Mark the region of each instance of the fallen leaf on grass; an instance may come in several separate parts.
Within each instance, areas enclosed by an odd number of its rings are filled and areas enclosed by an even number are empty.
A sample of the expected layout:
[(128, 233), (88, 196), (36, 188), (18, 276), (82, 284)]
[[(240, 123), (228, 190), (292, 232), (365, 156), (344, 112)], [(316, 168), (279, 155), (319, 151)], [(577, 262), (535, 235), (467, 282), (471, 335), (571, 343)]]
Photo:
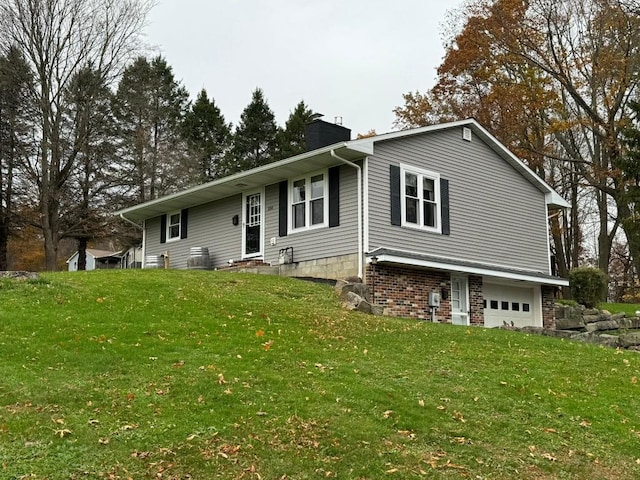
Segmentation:
[(142, 452), (134, 451), (131, 455), (131, 457), (136, 458), (143, 459), (147, 458), (152, 455), (151, 454), (150, 452)]
[(264, 336), (265, 332), (263, 330), (260, 330), (256, 331), (255, 335), (258, 337), (260, 337)]
[(543, 432), (548, 433), (557, 433), (557, 430), (554, 428), (542, 428)]
[(218, 376), (218, 384), (222, 385), (227, 383), (222, 373), (219, 373)]
[(269, 340), (269, 341), (262, 344), (263, 347), (265, 351), (271, 350), (270, 349), (273, 343), (273, 340)]
[(68, 429), (59, 429), (61, 430), (56, 430), (55, 429), (54, 434), (62, 438), (66, 437), (72, 434), (72, 431)]
[(382, 413), (383, 418), (387, 419), (388, 418), (394, 413), (393, 410), (386, 410), (386, 411)]
[(453, 418), (461, 422), (462, 423), (466, 423), (466, 421), (464, 418), (462, 413), (455, 410)]
[(546, 459), (550, 461), (554, 461), (555, 462), (557, 460), (556, 457), (549, 453), (543, 453), (541, 456)]
[(99, 443), (103, 445), (109, 444), (110, 440), (107, 438), (99, 438)]
[(183, 367), (185, 363), (184, 360), (181, 360), (173, 364), (173, 368), (179, 368)]
[(591, 425), (591, 423), (585, 420), (583, 420), (580, 424), (580, 426), (587, 428), (585, 427), (590, 427)]
[(631, 378), (631, 383), (635, 385), (638, 383), (638, 378), (635, 376)]

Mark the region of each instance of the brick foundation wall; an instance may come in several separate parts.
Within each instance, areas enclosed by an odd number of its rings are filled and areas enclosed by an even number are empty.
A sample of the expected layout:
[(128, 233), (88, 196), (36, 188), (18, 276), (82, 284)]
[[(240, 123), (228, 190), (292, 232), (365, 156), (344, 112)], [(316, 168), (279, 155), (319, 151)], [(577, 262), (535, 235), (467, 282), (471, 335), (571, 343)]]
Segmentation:
[(556, 324), (555, 319), (555, 287), (543, 285), (541, 288), (542, 300), (542, 307), (543, 327), (553, 329), (555, 329)]
[(469, 276), (468, 280), (469, 288), (469, 310), (470, 314), (469, 323), (476, 326), (484, 326), (483, 283), (482, 277), (478, 276)]
[(428, 304), (429, 293), (433, 291), (440, 293), (444, 288), (447, 292), (447, 300), (441, 299), (440, 307), (436, 311), (435, 320), (444, 323), (451, 323), (450, 290), (450, 273), (377, 265), (368, 265), (365, 274), (365, 281), (371, 291), (373, 304), (382, 307), (385, 315), (410, 318), (425, 319), (430, 320), (432, 316), (431, 309)]

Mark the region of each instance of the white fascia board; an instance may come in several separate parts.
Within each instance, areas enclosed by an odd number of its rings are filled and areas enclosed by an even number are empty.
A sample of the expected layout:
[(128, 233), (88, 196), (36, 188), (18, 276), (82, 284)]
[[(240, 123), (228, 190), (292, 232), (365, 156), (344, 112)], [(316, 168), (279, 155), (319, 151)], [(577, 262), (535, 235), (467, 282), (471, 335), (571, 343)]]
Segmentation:
[[(383, 254), (377, 256), (377, 263), (391, 263), (405, 265), (416, 266), (440, 270), (465, 273), (482, 276), (507, 279), (516, 281), (520, 281), (557, 286), (569, 286), (569, 280), (560, 278), (554, 279), (541, 278), (534, 275), (528, 275), (525, 273), (520, 273), (506, 272), (469, 266), (452, 265), (435, 261), (414, 259), (408, 259), (393, 255)], [(371, 263), (371, 258), (368, 258), (366, 262)]]
[(553, 190), (545, 195), (545, 201), (548, 206), (552, 206), (556, 208), (561, 208), (570, 209), (571, 205), (562, 197), (554, 190)]

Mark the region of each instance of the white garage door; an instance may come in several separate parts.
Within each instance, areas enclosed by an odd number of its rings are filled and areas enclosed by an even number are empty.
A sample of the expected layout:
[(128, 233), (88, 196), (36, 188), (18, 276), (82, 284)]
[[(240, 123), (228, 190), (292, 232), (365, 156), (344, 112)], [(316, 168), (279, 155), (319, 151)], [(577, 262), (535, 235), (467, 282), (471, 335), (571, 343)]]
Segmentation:
[(541, 326), (541, 319), (538, 318), (536, 297), (534, 287), (519, 287), (484, 283), (483, 290), (484, 321), (486, 327), (494, 327), (501, 326), (506, 322), (510, 325), (512, 324), (518, 327), (529, 326)]

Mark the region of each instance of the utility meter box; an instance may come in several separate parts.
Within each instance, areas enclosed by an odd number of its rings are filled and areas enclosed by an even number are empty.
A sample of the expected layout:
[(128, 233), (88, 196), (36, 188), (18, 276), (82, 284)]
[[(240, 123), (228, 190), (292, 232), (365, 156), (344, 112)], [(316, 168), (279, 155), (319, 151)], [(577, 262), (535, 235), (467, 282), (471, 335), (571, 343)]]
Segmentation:
[(429, 306), (432, 307), (440, 307), (440, 293), (436, 292), (431, 292), (430, 291), (428, 300), (429, 302)]

